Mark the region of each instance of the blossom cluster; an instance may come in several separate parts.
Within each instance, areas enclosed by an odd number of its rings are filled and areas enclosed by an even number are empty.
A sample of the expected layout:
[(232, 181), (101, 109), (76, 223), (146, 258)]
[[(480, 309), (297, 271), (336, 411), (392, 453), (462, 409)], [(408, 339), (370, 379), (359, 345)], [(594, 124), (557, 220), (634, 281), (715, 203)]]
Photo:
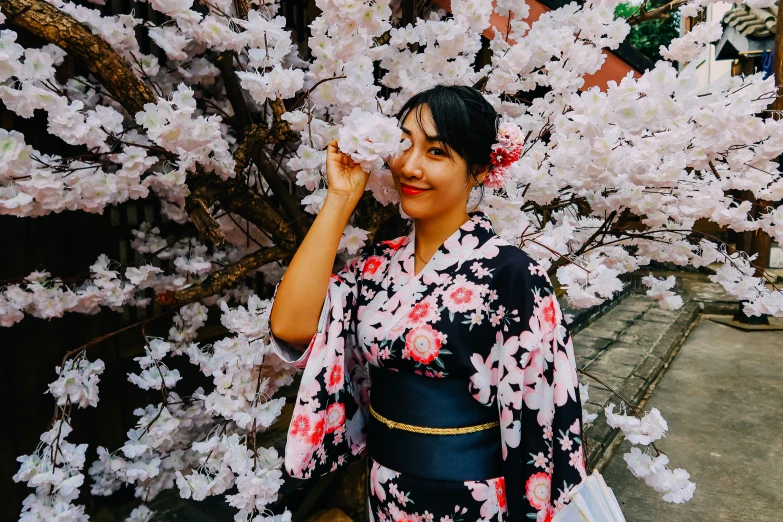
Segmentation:
[(55, 369), (58, 377), (49, 387), (49, 393), (55, 397), (57, 406), (62, 407), (69, 403), (77, 405), (82, 408), (89, 406), (96, 407), (98, 400), (98, 388), (99, 376), (103, 373), (105, 366), (101, 359), (91, 362), (84, 358), (78, 358), (67, 362), (63, 368), (59, 366)]
[(395, 120), (365, 112), (358, 108), (354, 108), (350, 115), (346, 116), (343, 120), (343, 125), (340, 129), (340, 140), (337, 147), (342, 151), (347, 154), (367, 172), (373, 173), (381, 170), (386, 158), (397, 154), (410, 147), (411, 143), (409, 139), (402, 139), (402, 132)]
[(634, 476), (643, 479), (646, 484), (662, 494), (662, 499), (668, 502), (677, 503), (683, 503), (691, 499), (695, 491), (695, 484), (689, 480), (690, 476), (688, 472), (680, 468), (671, 470), (666, 467), (669, 460), (665, 453), (653, 458), (649, 453), (643, 453), (639, 447), (632, 447), (630, 452), (623, 455), (623, 457)]
[(234, 175), (235, 162), (229, 150), (229, 143), (222, 135), (220, 115), (201, 116), (195, 114), (197, 106), (193, 90), (181, 83), (168, 101), (160, 99), (157, 104), (145, 104), (144, 110), (135, 115), (135, 121), (146, 130), (148, 138), (168, 151), (178, 153), (178, 172), (182, 179), (181, 187), (183, 199), (188, 189), (184, 186), (184, 179), (187, 172), (192, 172), (198, 163), (208, 172), (216, 171), (224, 180)]
[(151, 286), (161, 269), (151, 265), (126, 268), (123, 278), (117, 270), (110, 269), (111, 263), (106, 255), (101, 255), (90, 268), (92, 277), (70, 288), (57, 278), (52, 278), (50, 273), (36, 271), (27, 276), (22, 284), (11, 284), (0, 290), (0, 326), (9, 326), (22, 320), (25, 314), (46, 319), (60, 317), (67, 312), (90, 314), (97, 313), (102, 306), (118, 310), (123, 306), (144, 306), (149, 303), (149, 298), (139, 297), (137, 292)]
[[(671, 471), (667, 466), (669, 460), (667, 456), (661, 453), (654, 457), (650, 456), (649, 449), (644, 454), (638, 446), (632, 446), (630, 453), (625, 453), (623, 457), (632, 473), (637, 477), (643, 479), (646, 484), (662, 494), (662, 499), (668, 502), (682, 503), (691, 499), (695, 490), (695, 484), (688, 480), (690, 476), (686, 471), (680, 468)], [(615, 404), (609, 404), (605, 409), (607, 424), (613, 428), (619, 428), (623, 433), (626, 439), (633, 444), (648, 445), (666, 436), (668, 425), (657, 408), (653, 408), (642, 417), (614, 413)]]
[(89, 519), (84, 512), (84, 507), (72, 504), (79, 497), (79, 489), (84, 483), (83, 469), (85, 464), (87, 444), (74, 444), (65, 440), (72, 430), (67, 413), (74, 404), (81, 408), (98, 405), (98, 377), (105, 369), (101, 360), (90, 362), (82, 354), (56, 368), (58, 377), (50, 386), (48, 392), (56, 398), (58, 412), (49, 429), (41, 436), (39, 445), (32, 454), (18, 457), (17, 461), (21, 463), (19, 471), (12, 477), (15, 482), (25, 482), (36, 491), (24, 499), (20, 520), (39, 520), (56, 519), (65, 522), (85, 522)]
[(717, 21), (700, 23), (684, 36), (674, 40), (668, 47), (661, 45), (660, 50), (661, 56), (667, 60), (688, 62), (698, 58), (705, 50), (709, 44), (720, 39), (722, 32), (721, 22)]
[(87, 444), (72, 444), (65, 439), (73, 431), (66, 419), (61, 418), (47, 431), (41, 437), (41, 442), (34, 453), (16, 458), (21, 464), (19, 471), (12, 477), (15, 482), (26, 482), (28, 486), (35, 488), (35, 493), (29, 495), (24, 499), (20, 520), (45, 520), (54, 519), (66, 522), (86, 522), (88, 518), (84, 511), (84, 507), (72, 503), (79, 495), (79, 488), (84, 484), (84, 476), (81, 471), (85, 465)]
[(675, 286), (676, 281), (674, 276), (670, 276), (663, 280), (654, 277), (650, 274), (642, 278), (642, 283), (650, 287), (646, 294), (659, 302), (662, 309), (669, 310), (675, 310), (683, 307), (683, 301), (681, 297), (677, 295), (670, 289)]
[[(129, 380), (143, 389), (155, 388), (165, 391), (167, 402), (136, 410), (134, 414), (139, 417), (136, 428), (129, 430), (127, 443), (113, 453), (98, 447), (99, 458), (89, 472), (94, 481), (93, 494), (106, 495), (113, 493), (123, 484), (135, 484), (137, 496), (148, 502), (161, 491), (177, 486), (182, 497), (202, 500), (207, 496), (224, 494), (233, 487), (237, 488), (236, 494), (226, 496), (226, 502), (239, 509), (236, 520), (246, 520), (266, 511), (266, 505), (276, 500), (282, 480), (282, 460), (273, 448), (257, 448), (250, 442), (256, 433), (265, 431), (279, 417), (285, 398), (272, 398), (280, 387), (292, 383), (295, 369), (269, 353), (262, 340), (268, 331), (269, 301), (251, 295), (246, 306), (230, 308), (225, 300), (217, 302), (222, 311), (221, 321), (231, 335), (207, 346), (201, 346), (197, 340), (198, 329), (205, 324), (206, 307), (196, 302), (181, 308), (167, 340), (148, 338), (144, 356), (136, 358), (142, 370), (141, 374), (129, 374)], [(163, 358), (184, 354), (214, 381), (214, 390), (208, 393), (200, 387), (188, 398), (181, 398), (172, 388), (180, 378), (177, 370), (169, 370)], [(290, 517), (290, 511), (281, 515), (282, 520)]]

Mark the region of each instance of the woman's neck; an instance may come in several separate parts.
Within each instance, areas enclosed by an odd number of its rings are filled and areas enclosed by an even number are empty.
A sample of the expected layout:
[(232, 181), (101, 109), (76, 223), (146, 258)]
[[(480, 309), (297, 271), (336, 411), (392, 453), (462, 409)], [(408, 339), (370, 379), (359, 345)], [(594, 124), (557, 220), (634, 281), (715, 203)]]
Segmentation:
[(448, 214), (426, 219), (414, 219), (415, 233), (415, 252), (422, 261), (427, 262), (430, 258), (444, 242), (449, 237), (465, 223), (470, 218), (465, 209), (459, 209), (462, 211), (456, 211)]

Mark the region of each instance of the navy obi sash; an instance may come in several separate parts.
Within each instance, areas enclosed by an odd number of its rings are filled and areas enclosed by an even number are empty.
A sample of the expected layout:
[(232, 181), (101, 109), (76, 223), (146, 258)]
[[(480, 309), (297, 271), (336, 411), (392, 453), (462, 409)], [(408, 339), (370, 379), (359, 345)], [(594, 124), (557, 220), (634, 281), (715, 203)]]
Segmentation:
[[(451, 435), (417, 433), (389, 427), (373, 416), (369, 414), (367, 441), (369, 455), (379, 463), (393, 470), (425, 479), (461, 481), (488, 480), (502, 475), (501, 431), (499, 426), (470, 433)], [(392, 371), (370, 365), (371, 403), (373, 410), (386, 419), (419, 427), (442, 428), (454, 428), (478, 425), (498, 421), (497, 405), (483, 406), (469, 392), (469, 379), (453, 378), (432, 378), (410, 373)]]

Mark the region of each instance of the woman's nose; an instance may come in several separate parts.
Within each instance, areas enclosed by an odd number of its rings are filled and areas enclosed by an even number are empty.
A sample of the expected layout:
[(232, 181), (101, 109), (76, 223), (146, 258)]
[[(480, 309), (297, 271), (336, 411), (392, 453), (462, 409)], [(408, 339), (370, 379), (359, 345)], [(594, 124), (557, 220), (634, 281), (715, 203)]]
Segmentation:
[(402, 164), (400, 171), (406, 178), (420, 178), (422, 174), (421, 161), (421, 157), (415, 150), (409, 150), (400, 160)]

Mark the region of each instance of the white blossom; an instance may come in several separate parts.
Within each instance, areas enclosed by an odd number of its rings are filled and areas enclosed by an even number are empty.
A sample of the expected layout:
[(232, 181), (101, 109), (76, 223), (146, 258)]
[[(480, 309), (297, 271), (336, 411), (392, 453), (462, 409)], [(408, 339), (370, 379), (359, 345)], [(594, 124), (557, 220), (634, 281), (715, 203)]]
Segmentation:
[(612, 428), (620, 428), (625, 436), (631, 443), (638, 444), (649, 444), (654, 441), (666, 436), (668, 426), (657, 408), (653, 408), (641, 418), (633, 416), (618, 414), (614, 413), (615, 404), (611, 403), (605, 408), (606, 421)]
[(381, 169), (386, 158), (406, 150), (412, 143), (407, 139), (402, 140), (402, 132), (394, 120), (373, 114), (367, 113), (355, 107), (350, 114), (343, 121), (343, 126), (340, 130), (339, 150), (349, 155), (367, 172), (376, 172)]
[(651, 288), (646, 293), (658, 302), (661, 308), (667, 310), (675, 310), (681, 308), (683, 304), (682, 298), (670, 290), (676, 283), (674, 276), (670, 276), (663, 280), (658, 279), (650, 274), (642, 278), (642, 283)]
[(149, 522), (152, 518), (155, 512), (150, 510), (146, 505), (142, 505), (133, 509), (130, 514), (125, 520), (125, 522)]
[(364, 246), (366, 241), (368, 238), (368, 232), (359, 228), (347, 225), (344, 231), (338, 247), (338, 252), (345, 251), (349, 254), (355, 254)]

